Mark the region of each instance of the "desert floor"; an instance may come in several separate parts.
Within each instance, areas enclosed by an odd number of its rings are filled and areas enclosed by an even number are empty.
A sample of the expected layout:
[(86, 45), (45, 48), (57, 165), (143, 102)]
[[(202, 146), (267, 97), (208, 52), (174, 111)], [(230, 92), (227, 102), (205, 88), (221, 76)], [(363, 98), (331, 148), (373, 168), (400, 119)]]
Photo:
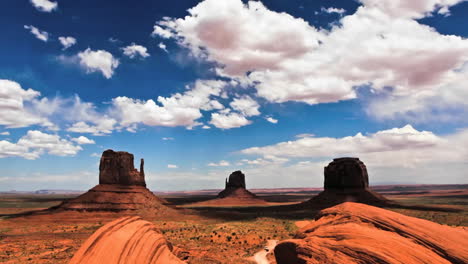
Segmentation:
[[(190, 263), (255, 263), (254, 255), (262, 251), (272, 241), (292, 238), (303, 220), (311, 220), (320, 209), (316, 208), (289, 209), (291, 205), (304, 201), (317, 194), (319, 190), (301, 189), (281, 189), (277, 190), (252, 190), (269, 202), (270, 206), (248, 207), (190, 207), (190, 203), (213, 198), (216, 192), (189, 192), (158, 195), (168, 201), (168, 206), (178, 209), (178, 214), (155, 215), (149, 216), (142, 213), (143, 218), (156, 224), (174, 247), (176, 255)], [(77, 196), (77, 194), (6, 194), (0, 194), (0, 263), (67, 263), (80, 246), (93, 232), (106, 223), (123, 215), (122, 213), (97, 213), (67, 212), (35, 214), (31, 215), (26, 212), (43, 210), (58, 204), (62, 201)], [(374, 190), (403, 205), (401, 208), (385, 208), (407, 215), (425, 219), (447, 225), (468, 228), (468, 189), (466, 185), (419, 185), (403, 186), (374, 186)]]

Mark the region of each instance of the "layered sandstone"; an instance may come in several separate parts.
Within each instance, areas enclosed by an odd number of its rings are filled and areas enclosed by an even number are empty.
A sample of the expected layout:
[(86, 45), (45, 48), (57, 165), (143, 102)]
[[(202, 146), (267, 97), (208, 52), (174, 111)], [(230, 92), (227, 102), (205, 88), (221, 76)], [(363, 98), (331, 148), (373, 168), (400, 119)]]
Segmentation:
[(300, 229), (294, 239), (286, 240), (279, 243), (274, 250), (275, 257), (278, 264), (302, 263), (307, 264), (332, 263), (343, 263), (356, 264), (360, 263), (377, 264), (383, 263), (394, 264), (431, 263), (435, 264), (468, 263), (468, 233), (465, 229), (455, 228), (416, 218), (407, 216), (387, 210), (367, 205), (356, 203), (344, 203), (321, 211), (314, 221), (310, 222)]
[(82, 244), (81, 248), (76, 252), (69, 264), (102, 264), (100, 263), (115, 264), (123, 263), (130, 264), (138, 264), (142, 263), (151, 264), (180, 264), (185, 263), (176, 257), (172, 252), (172, 247), (156, 227), (155, 225), (138, 217), (123, 217), (109, 223), (100, 228)]
[(94, 187), (87, 192), (74, 199), (63, 202), (58, 208), (69, 210), (90, 211), (113, 211), (136, 210), (146, 209), (147, 210), (159, 210), (167, 207), (161, 204), (165, 201), (155, 196), (150, 190), (146, 188), (144, 169), (144, 160), (141, 158), (140, 171), (134, 168), (134, 156), (130, 153), (121, 151), (105, 150), (102, 155), (99, 168), (99, 184)]

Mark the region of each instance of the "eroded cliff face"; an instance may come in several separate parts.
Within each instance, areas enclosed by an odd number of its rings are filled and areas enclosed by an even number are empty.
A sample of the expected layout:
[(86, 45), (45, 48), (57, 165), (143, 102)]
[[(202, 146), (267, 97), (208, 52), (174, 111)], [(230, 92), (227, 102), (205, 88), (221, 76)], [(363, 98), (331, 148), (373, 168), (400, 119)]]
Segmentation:
[(231, 173), (226, 181), (225, 188), (246, 188), (245, 177), (245, 175), (240, 171), (235, 171)]
[(127, 152), (121, 151), (114, 151), (110, 149), (104, 151), (101, 157), (99, 169), (99, 184), (108, 184), (133, 185), (146, 186), (145, 180), (144, 169), (144, 160), (141, 158), (140, 171), (134, 168), (134, 158), (133, 154)]
[(274, 250), (275, 257), (278, 264), (301, 263), (305, 264), (342, 263), (356, 264), (360, 263), (377, 264), (384, 263), (393, 264), (432, 263), (437, 264), (468, 263), (468, 231), (460, 228), (455, 228), (416, 218), (407, 216), (387, 210), (359, 203), (344, 203), (321, 211), (314, 221), (310, 221), (307, 225), (300, 229), (294, 239), (285, 240), (279, 243)]
[(115, 211), (142, 210), (150, 212), (159, 212), (162, 210), (170, 210), (163, 204), (165, 201), (156, 196), (149, 190), (146, 187), (144, 171), (144, 160), (141, 158), (140, 171), (134, 168), (134, 158), (133, 154), (122, 151), (114, 151), (109, 149), (103, 152), (100, 162), (99, 171), (99, 184), (94, 187), (87, 192), (73, 199), (63, 202), (58, 208), (67, 210), (88, 211)]
[(324, 179), (325, 177), (324, 188), (325, 190), (330, 189), (367, 189), (369, 186), (369, 181), (366, 167), (363, 162), (358, 159), (360, 158), (352, 158), (347, 157), (343, 158), (336, 158), (324, 168)]
[(180, 264), (185, 263), (176, 257), (172, 252), (172, 247), (158, 230), (155, 225), (138, 217), (122, 217), (107, 224), (97, 230), (92, 236), (87, 239), (76, 253), (69, 264), (102, 264), (100, 263), (115, 264), (123, 263), (130, 264), (138, 264), (142, 263), (149, 264)]

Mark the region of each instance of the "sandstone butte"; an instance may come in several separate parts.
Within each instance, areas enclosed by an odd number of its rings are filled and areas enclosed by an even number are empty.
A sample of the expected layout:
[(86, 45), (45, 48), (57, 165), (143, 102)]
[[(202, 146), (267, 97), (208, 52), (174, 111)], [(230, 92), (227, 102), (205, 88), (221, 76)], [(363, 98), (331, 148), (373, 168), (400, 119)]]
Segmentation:
[(124, 263), (129, 264), (180, 264), (185, 263), (176, 257), (172, 252), (172, 247), (152, 223), (145, 221), (138, 217), (122, 217), (107, 224), (100, 228), (90, 237), (89, 237), (71, 259), (70, 264), (120, 264)]
[(233, 171), (226, 180), (225, 185), (225, 189), (219, 193), (215, 199), (199, 202), (190, 205), (193, 206), (235, 206), (258, 205), (264, 205), (268, 204), (267, 202), (257, 197), (257, 196), (246, 189), (245, 176), (241, 171)]
[(312, 264), (337, 263), (356, 264), (360, 263), (375, 264), (385, 263), (390, 264), (405, 264), (428, 263), (435, 264), (468, 263), (468, 231), (460, 228), (455, 228), (416, 218), (407, 216), (387, 210), (359, 203), (347, 202), (330, 208), (322, 210), (314, 220), (300, 229), (294, 238), (280, 242), (274, 250), (275, 257), (278, 264)]
[(141, 158), (140, 171), (134, 168), (134, 157), (131, 153), (120, 151), (114, 151), (109, 149), (104, 151), (100, 160), (99, 173), (99, 184), (94, 187), (87, 192), (73, 199), (64, 202), (55, 209), (86, 211), (127, 211), (145, 209), (154, 211), (169, 209), (162, 204), (166, 201), (159, 198), (146, 188), (144, 169), (144, 160)]
[(343, 157), (345, 158), (336, 158), (324, 168), (324, 191), (303, 204), (318, 205), (322, 207), (328, 207), (345, 202), (356, 202), (374, 205), (389, 205), (393, 203), (381, 195), (369, 189), (369, 179), (366, 166), (359, 158)]

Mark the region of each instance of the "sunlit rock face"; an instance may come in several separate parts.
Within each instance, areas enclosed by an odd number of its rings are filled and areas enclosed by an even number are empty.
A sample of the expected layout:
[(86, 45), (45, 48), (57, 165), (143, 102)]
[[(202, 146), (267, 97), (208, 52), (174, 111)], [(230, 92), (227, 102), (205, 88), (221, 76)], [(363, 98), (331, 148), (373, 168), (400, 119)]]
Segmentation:
[(172, 247), (153, 223), (143, 220), (139, 217), (122, 217), (107, 224), (100, 228), (82, 244), (81, 248), (77, 251), (69, 264), (99, 264), (103, 263), (114, 264), (124, 263), (131, 264), (138, 264), (142, 263), (153, 264), (180, 264), (185, 263), (176, 257), (172, 252)]
[(324, 189), (367, 189), (369, 185), (369, 181), (366, 167), (363, 162), (356, 158), (345, 157), (343, 158), (337, 158), (332, 161), (329, 165), (324, 168), (324, 176), (325, 178)]
[(133, 154), (127, 152), (121, 151), (114, 151), (110, 149), (104, 151), (101, 157), (99, 169), (99, 184), (110, 184), (133, 185), (146, 186), (145, 180), (144, 169), (144, 161), (145, 160), (141, 159), (140, 167), (140, 171), (134, 168), (134, 158)]
[(144, 162), (141, 158), (140, 171), (134, 168), (134, 158), (133, 154), (123, 151), (114, 151), (109, 149), (104, 151), (101, 157), (99, 169), (99, 184), (76, 198), (65, 201), (56, 208), (61, 209), (83, 211), (135, 211), (160, 212), (170, 210), (164, 204), (164, 200), (156, 196), (146, 187), (144, 171)]

